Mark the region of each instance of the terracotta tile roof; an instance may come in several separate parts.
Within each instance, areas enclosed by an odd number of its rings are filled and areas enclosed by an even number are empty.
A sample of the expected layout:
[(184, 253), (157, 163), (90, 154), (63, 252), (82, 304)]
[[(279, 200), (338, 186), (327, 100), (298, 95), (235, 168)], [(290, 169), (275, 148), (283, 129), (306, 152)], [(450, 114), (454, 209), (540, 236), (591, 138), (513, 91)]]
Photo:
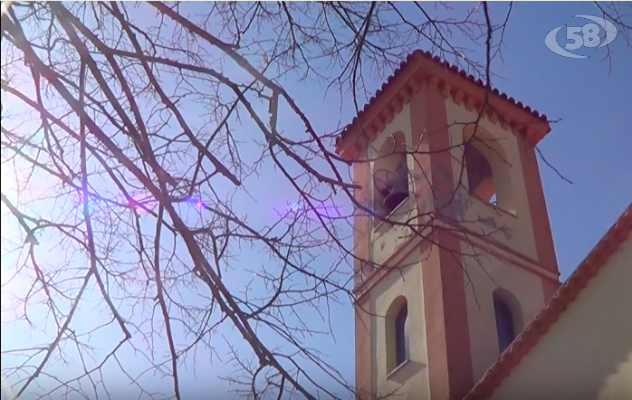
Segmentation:
[(530, 325), (526, 328), (473, 388), (464, 400), (483, 400), (489, 398), (511, 372), (541, 339), (586, 286), (591, 279), (596, 275), (630, 235), (632, 231), (632, 202), (620, 217), (577, 268)]
[(488, 85), (480, 79), (478, 79), (437, 56), (434, 56), (429, 52), (421, 50), (415, 50), (407, 56), (407, 57), (393, 73), (387, 79), (379, 90), (369, 100), (358, 114), (345, 128), (336, 140), (336, 145), (343, 141), (350, 131), (354, 129), (360, 120), (362, 120), (372, 107), (374, 107), (377, 101), (383, 93), (393, 86), (398, 77), (404, 73), (407, 69), (412, 67), (416, 58), (421, 57), (432, 61), (436, 64), (447, 69), (455, 74), (472, 82), (483, 89), (490, 90), (495, 95), (513, 105), (525, 111), (541, 121), (547, 122), (546, 114), (542, 114), (537, 111), (492, 87)]

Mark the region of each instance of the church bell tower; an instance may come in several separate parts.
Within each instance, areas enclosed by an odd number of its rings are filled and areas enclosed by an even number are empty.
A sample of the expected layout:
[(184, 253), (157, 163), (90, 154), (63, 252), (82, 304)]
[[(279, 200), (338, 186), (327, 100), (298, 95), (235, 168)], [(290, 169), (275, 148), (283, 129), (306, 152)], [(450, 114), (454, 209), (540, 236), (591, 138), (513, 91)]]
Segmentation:
[(559, 286), (559, 274), (534, 146), (551, 130), (546, 117), (496, 91), (426, 52), (414, 51), (337, 140), (336, 150), (343, 158), (352, 161), (357, 212), (354, 223), (355, 283), (356, 387), (359, 399), (370, 400), (398, 394), (403, 399), (461, 400), (520, 332), (534, 318)]

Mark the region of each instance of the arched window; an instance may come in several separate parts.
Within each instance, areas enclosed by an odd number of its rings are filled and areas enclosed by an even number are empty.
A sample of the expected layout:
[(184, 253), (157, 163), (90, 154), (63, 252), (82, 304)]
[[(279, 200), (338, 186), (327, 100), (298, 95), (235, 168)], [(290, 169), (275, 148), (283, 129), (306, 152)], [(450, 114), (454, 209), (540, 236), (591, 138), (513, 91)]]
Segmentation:
[(404, 303), (397, 314), (395, 320), (395, 337), (396, 341), (395, 345), (395, 361), (396, 365), (400, 365), (408, 360), (409, 352), (409, 340), (408, 317), (408, 311), (407, 304)]
[(491, 165), (483, 153), (475, 146), (469, 143), (465, 147), (465, 162), (468, 176), (469, 186), (469, 190), (471, 194), (475, 195), (484, 201), (491, 202), (492, 198), (495, 200), (496, 196), (496, 191), (494, 183), (494, 179)]
[(374, 199), (375, 212), (383, 217), (385, 217), (392, 213), (395, 209), (409, 197), (409, 176), (408, 167), (406, 161), (406, 146), (405, 137), (402, 132), (397, 132), (388, 136), (380, 148), (377, 154), (377, 158), (374, 164), (373, 178), (374, 184)]
[(496, 321), (496, 325), (499, 347), (501, 353), (512, 343), (516, 336), (516, 322), (511, 308), (507, 301), (506, 301), (496, 292), (493, 297), (494, 308)]
[(389, 373), (408, 360), (410, 349), (408, 307), (407, 301), (404, 296), (400, 296), (393, 301), (389, 308), (385, 319), (386, 363), (387, 373)]
[(502, 136), (495, 135), (484, 129), (474, 134), (474, 126), (466, 126), (463, 131), (463, 138), (464, 154), (463, 161), (469, 187), (470, 194), (501, 209), (516, 215), (516, 206), (514, 197), (512, 173), (513, 169), (502, 143), (511, 143), (500, 140)]

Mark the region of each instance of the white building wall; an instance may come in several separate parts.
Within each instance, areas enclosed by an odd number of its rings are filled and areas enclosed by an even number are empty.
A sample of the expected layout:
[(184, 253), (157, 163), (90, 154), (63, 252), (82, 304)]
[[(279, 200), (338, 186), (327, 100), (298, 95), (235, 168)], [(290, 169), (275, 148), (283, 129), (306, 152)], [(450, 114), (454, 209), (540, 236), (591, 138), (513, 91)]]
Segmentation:
[(492, 396), (490, 400), (530, 400), (534, 399), (577, 400), (632, 400), (632, 237), (630, 237), (610, 259), (600, 272), (593, 278), (559, 319), (514, 369)]

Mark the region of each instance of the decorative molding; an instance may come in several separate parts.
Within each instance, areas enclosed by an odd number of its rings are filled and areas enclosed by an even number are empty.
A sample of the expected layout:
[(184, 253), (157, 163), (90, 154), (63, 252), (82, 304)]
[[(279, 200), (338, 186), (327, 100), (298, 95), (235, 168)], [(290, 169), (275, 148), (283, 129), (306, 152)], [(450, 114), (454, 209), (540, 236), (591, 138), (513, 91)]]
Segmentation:
[[(500, 123), (504, 129), (510, 129), (516, 133), (525, 131), (535, 145), (550, 129), (546, 116), (502, 93), (436, 56), (434, 57), (428, 52), (418, 50), (413, 52), (387, 80), (346, 128), (341, 133), (336, 142), (336, 151), (349, 160), (358, 157), (356, 142), (358, 129), (367, 132), (371, 140), (385, 128), (421, 88), (426, 81), (430, 90), (440, 90), (445, 99), (450, 98), (458, 105), (464, 103), (469, 112), (474, 109), (480, 110), (487, 92), (489, 99), (499, 100), (508, 106), (501, 110), (494, 106), (486, 108), (484, 117), (494, 124)], [(520, 118), (541, 125), (538, 129), (525, 124), (515, 125), (510, 115), (522, 113)], [(464, 82), (469, 82), (470, 87), (465, 87)], [(459, 78), (464, 80), (459, 83)]]
[(456, 92), (454, 95), (453, 100), (456, 105), (462, 105), (464, 94), (463, 90), (457, 88)]

